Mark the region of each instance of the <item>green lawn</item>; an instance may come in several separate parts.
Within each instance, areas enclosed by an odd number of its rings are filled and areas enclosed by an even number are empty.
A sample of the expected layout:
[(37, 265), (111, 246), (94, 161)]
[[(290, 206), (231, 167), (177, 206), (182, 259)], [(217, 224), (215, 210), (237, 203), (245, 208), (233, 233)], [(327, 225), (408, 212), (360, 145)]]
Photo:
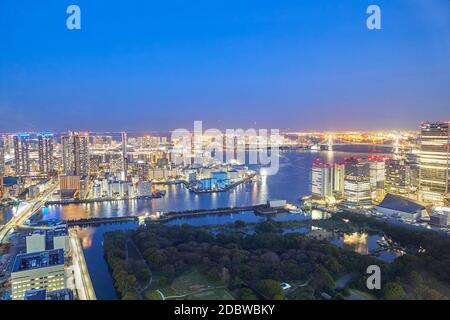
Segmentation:
[(212, 289), (201, 292), (195, 293), (184, 297), (185, 300), (234, 300), (234, 298), (227, 289), (223, 288), (214, 288), (216, 289)]
[(181, 275), (175, 279), (170, 287), (174, 289), (179, 295), (190, 294), (202, 290), (221, 285), (210, 281), (201, 273), (196, 269), (187, 272)]
[(176, 278), (170, 286), (158, 289), (166, 296), (185, 296), (181, 299), (190, 300), (230, 300), (235, 299), (226, 288), (215, 288), (222, 286), (220, 283), (215, 283), (209, 280), (197, 269), (193, 269), (185, 273)]
[(345, 298), (347, 299), (345, 300), (375, 300), (376, 298), (370, 294), (359, 290), (354, 289), (350, 289), (350, 296)]

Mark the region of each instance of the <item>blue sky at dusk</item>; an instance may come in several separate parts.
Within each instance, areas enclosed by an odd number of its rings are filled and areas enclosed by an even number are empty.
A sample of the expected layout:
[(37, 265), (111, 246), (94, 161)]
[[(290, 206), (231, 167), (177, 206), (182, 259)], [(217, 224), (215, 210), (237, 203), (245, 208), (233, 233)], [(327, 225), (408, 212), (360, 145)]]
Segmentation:
[[(145, 1), (63, 0), (32, 1), (0, 0), (0, 132), (81, 129), (99, 131), (114, 130), (147, 131), (168, 130), (183, 127), (192, 128), (194, 120), (203, 120), (207, 127), (230, 128), (247, 127), (307, 130), (347, 129), (414, 128), (423, 120), (450, 120), (450, 1), (446, 0), (192, 0), (149, 0)], [(371, 4), (380, 5), (382, 12), (382, 30), (372, 31), (366, 28), (366, 8)], [(66, 9), (71, 3), (81, 7), (81, 30), (69, 31), (66, 27)]]

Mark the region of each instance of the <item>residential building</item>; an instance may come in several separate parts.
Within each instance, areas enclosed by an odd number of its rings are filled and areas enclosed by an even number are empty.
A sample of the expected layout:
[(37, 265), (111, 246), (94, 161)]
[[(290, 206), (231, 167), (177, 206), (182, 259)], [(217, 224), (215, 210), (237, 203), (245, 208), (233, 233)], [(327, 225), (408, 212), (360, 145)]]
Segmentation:
[(30, 173), (30, 134), (19, 134), (14, 136), (13, 140), (14, 148), (14, 159), (15, 171), (17, 175), (25, 175)]
[(39, 168), (40, 173), (50, 173), (54, 168), (54, 154), (53, 156), (54, 147), (53, 134), (43, 133), (38, 136), (38, 146)]
[(87, 133), (68, 132), (68, 135), (62, 137), (62, 157), (63, 173), (67, 175), (71, 175), (80, 176), (89, 174), (89, 150), (88, 152), (89, 137)]

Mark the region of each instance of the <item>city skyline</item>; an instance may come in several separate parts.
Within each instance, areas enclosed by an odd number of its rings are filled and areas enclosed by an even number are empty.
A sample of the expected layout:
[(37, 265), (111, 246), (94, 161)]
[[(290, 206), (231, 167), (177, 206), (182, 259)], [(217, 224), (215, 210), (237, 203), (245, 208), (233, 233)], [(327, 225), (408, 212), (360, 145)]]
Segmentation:
[(245, 0), (60, 1), (0, 0), (0, 266), (0, 306), (12, 301), (31, 300), (115, 301), (138, 300), (172, 318), (238, 316), (290, 317), (310, 300), (341, 305), (338, 301), (450, 300), (450, 0)]
[(315, 1), (314, 5), (295, 1), (276, 3), (270, 1), (213, 3), (201, 1), (194, 4), (178, 1), (170, 4), (149, 3), (124, 7), (100, 1), (93, 3), (78, 1), (81, 11), (81, 30), (68, 31), (65, 25), (67, 4), (54, 2), (47, 5), (43, 13), (38, 4), (3, 1), (0, 7), (0, 35), (5, 47), (0, 53), (0, 112), (8, 117), (0, 117), (0, 132), (89, 130), (102, 131), (161, 131), (191, 127), (194, 120), (200, 119), (210, 128), (273, 128), (297, 130), (341, 130), (416, 129), (422, 121), (448, 121), (450, 30), (446, 12), (450, 9), (447, 1), (410, 1), (377, 1), (382, 13), (382, 30), (369, 30), (366, 26), (368, 0), (347, 2)]

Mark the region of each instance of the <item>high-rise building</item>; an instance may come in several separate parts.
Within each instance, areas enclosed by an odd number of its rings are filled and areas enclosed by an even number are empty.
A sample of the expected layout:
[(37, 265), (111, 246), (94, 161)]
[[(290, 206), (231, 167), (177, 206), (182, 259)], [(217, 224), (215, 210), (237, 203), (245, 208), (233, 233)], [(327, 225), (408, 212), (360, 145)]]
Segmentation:
[(83, 133), (69, 132), (68, 135), (62, 137), (62, 155), (63, 173), (69, 175), (76, 175), (81, 176), (89, 174), (89, 153), (88, 151), (89, 137), (87, 133)]
[(414, 185), (413, 183), (415, 171), (414, 165), (403, 159), (392, 159), (387, 161), (386, 162), (386, 173), (385, 188), (388, 193), (401, 194), (407, 194), (413, 191)]
[(334, 185), (333, 187), (336, 197), (341, 198), (343, 197), (344, 191), (344, 187), (345, 169), (345, 165), (341, 163), (336, 163), (334, 166), (334, 182), (333, 180)]
[(333, 195), (333, 166), (327, 163), (323, 163), (319, 161), (314, 161), (312, 168), (311, 185), (311, 189), (312, 195), (323, 197), (329, 197)]
[(127, 160), (127, 136), (126, 132), (122, 132), (122, 156), (123, 166), (122, 170), (123, 174), (123, 180), (125, 180), (128, 174), (127, 173), (127, 169), (128, 165)]
[(3, 193), (3, 178), (5, 174), (5, 152), (4, 143), (2, 139), (0, 137), (0, 198), (2, 197)]
[(1, 137), (0, 140), (0, 176), (3, 176), (5, 173), (5, 146), (4, 142)]
[(344, 202), (348, 207), (357, 208), (371, 206), (372, 201), (370, 175), (370, 166), (369, 161), (355, 158), (350, 158), (345, 160), (344, 194)]
[(12, 300), (23, 300), (26, 291), (36, 289), (43, 288), (49, 291), (66, 289), (66, 279), (64, 265), (64, 250), (60, 249), (23, 254), (18, 254), (16, 257), (11, 274), (11, 282)]
[(384, 198), (384, 193), (385, 189), (384, 185), (385, 181), (385, 163), (386, 159), (384, 157), (376, 156), (369, 156), (368, 161), (369, 159), (369, 169), (370, 175), (371, 193), (372, 199), (380, 201)]
[(14, 136), (13, 140), (14, 142), (14, 159), (15, 171), (17, 175), (22, 175), (30, 173), (30, 134), (19, 134)]
[(421, 126), (421, 133), (420, 137), (421, 141), (419, 161), (419, 196), (422, 201), (439, 204), (450, 198), (449, 192), (450, 188), (449, 170), (450, 138), (449, 123), (439, 122), (435, 123), (423, 123)]
[(53, 134), (43, 133), (38, 136), (38, 144), (39, 166), (39, 171), (42, 173), (49, 173), (54, 169), (53, 164), (53, 152), (54, 148), (53, 141)]

